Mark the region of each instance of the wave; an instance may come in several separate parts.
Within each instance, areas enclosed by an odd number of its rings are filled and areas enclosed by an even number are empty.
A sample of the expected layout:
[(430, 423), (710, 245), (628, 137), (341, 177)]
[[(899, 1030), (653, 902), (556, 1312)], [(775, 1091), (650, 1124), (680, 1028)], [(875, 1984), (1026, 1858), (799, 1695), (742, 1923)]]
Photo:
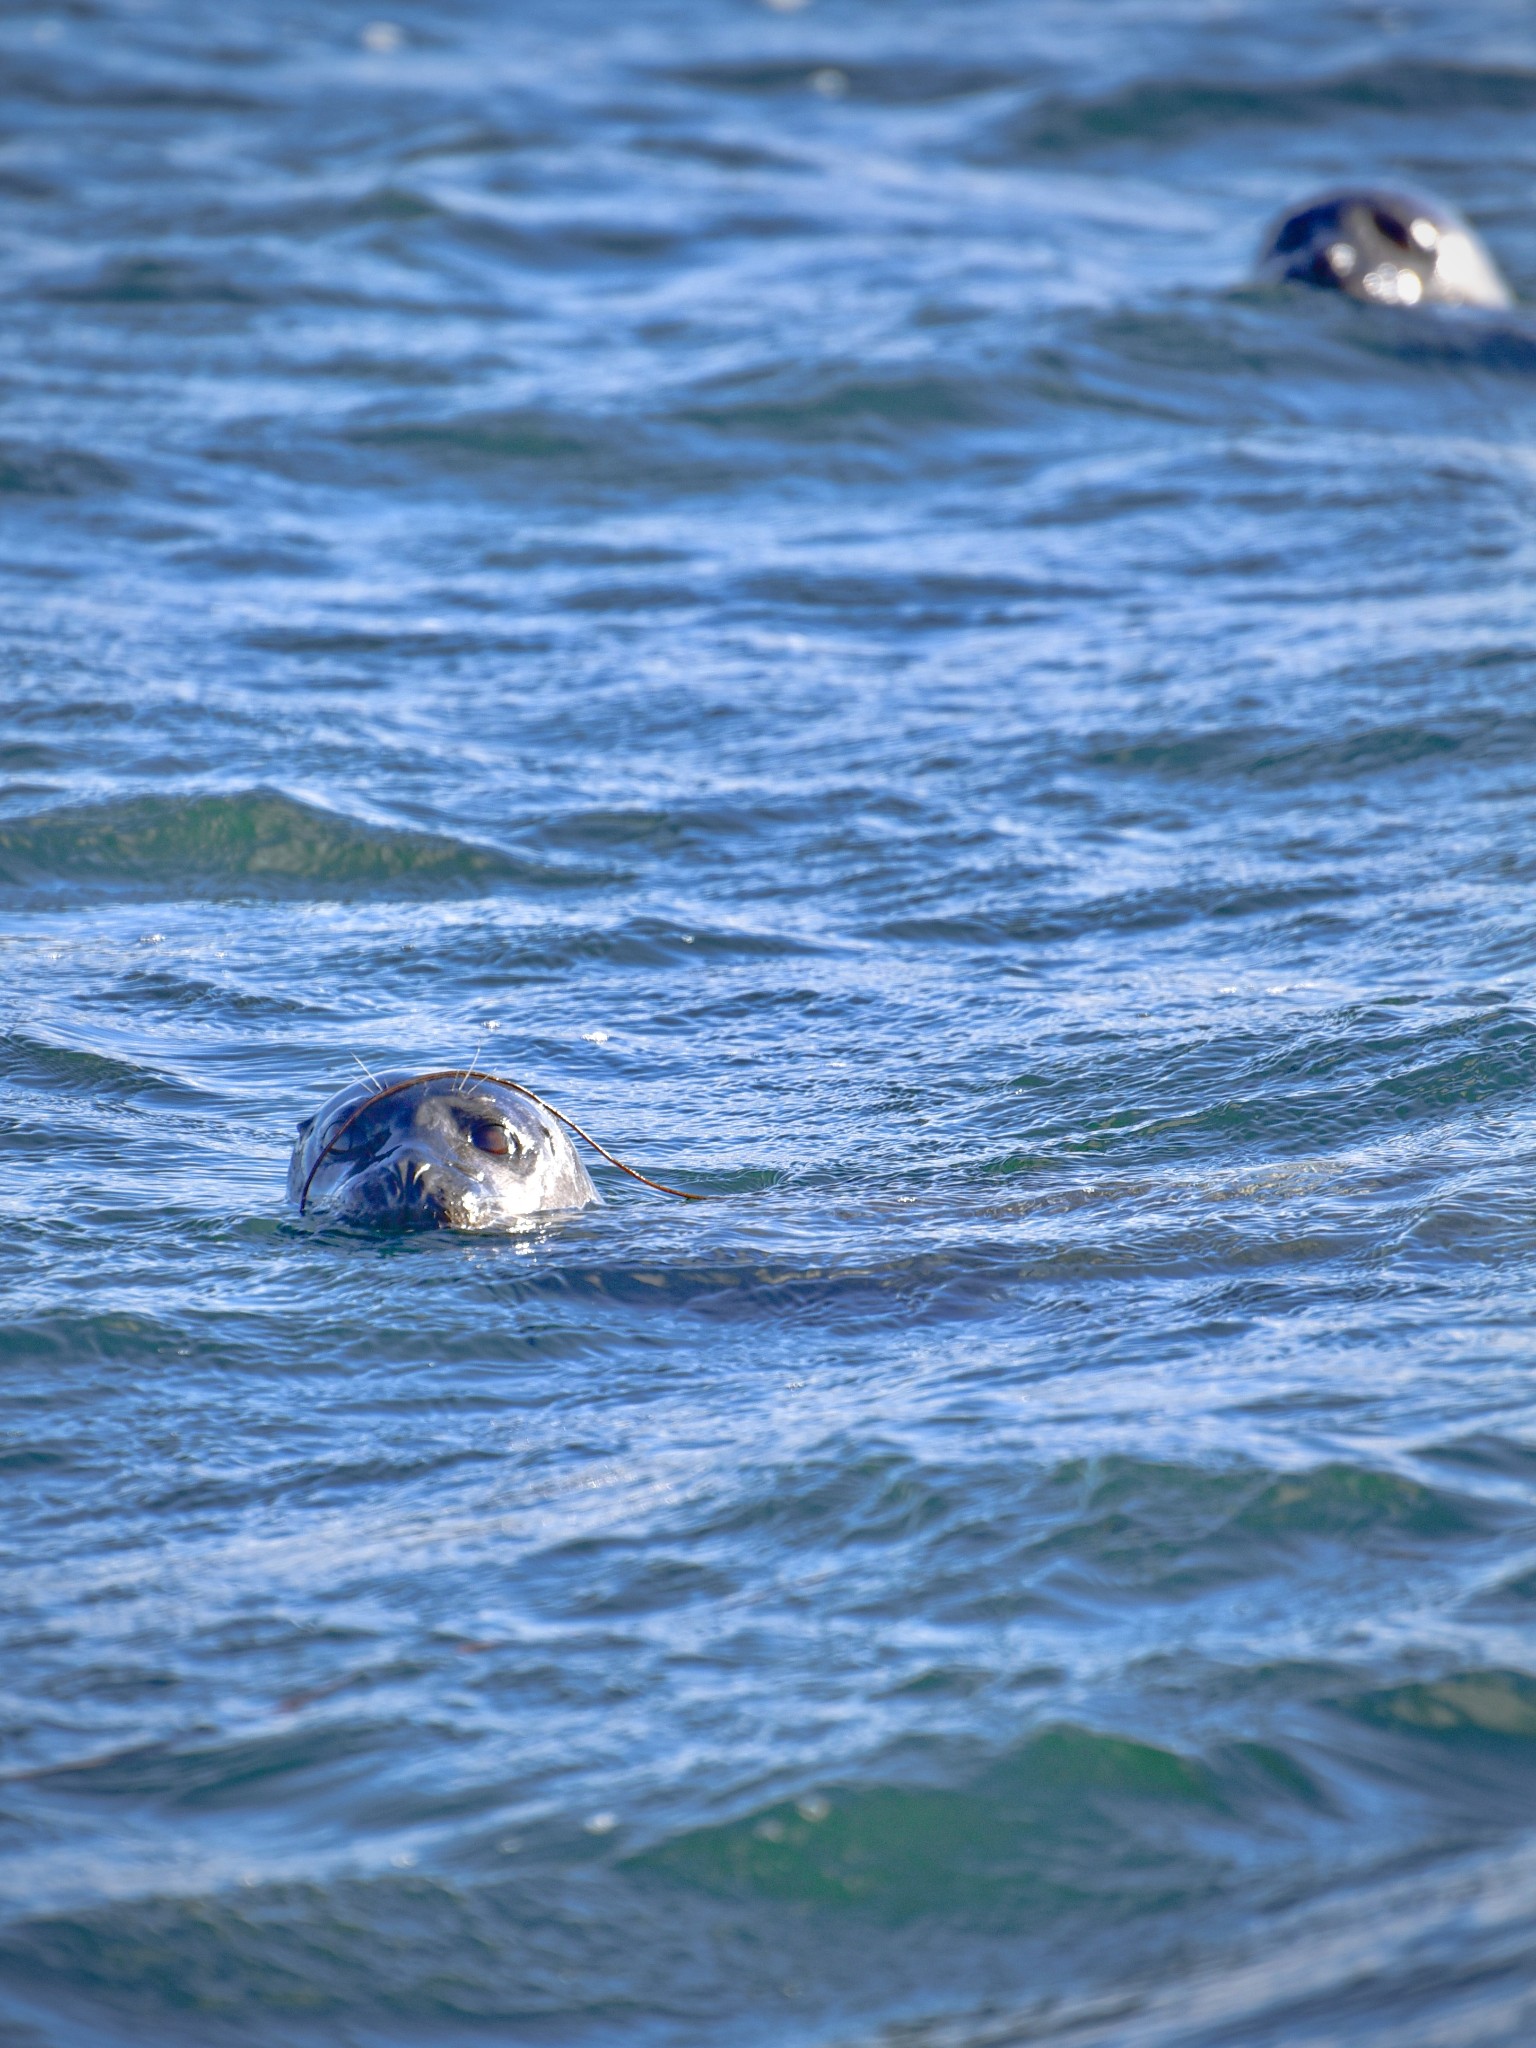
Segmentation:
[(0, 1357), (11, 1370), (37, 1365), (53, 1368), (87, 1367), (99, 1361), (118, 1369), (167, 1366), (185, 1355), (184, 1336), (176, 1326), (126, 1309), (90, 1314), (56, 1312), (33, 1320), (14, 1315), (0, 1334)]
[(534, 410), (477, 412), (455, 415), (439, 420), (410, 420), (353, 426), (348, 437), (356, 446), (418, 450), (445, 460), (555, 461), (592, 454), (596, 437), (583, 426)]
[(28, 496), (77, 498), (126, 489), (132, 479), (120, 465), (92, 453), (58, 445), (29, 444), (10, 440), (0, 443), (0, 492)]
[(256, 295), (244, 284), (208, 268), (179, 259), (147, 254), (115, 256), (90, 277), (54, 285), (49, 295), (64, 303), (115, 305), (150, 304), (187, 305), (246, 305), (256, 303)]
[[(453, 1870), (422, 1869), (132, 1896), (25, 1912), (0, 1931), (0, 1961), (9, 1982), (45, 1999), (71, 1990), (145, 2017), (194, 2000), (206, 2023), (269, 2022), (274, 2005), (318, 2021), (378, 2015), (444, 2031), (452, 2022), (550, 2015), (571, 2026), (571, 1973), (580, 1975), (584, 2015), (632, 2021), (635, 2009), (710, 2019), (807, 1968), (858, 1986), (858, 2006), (869, 2011), (868, 1970), (893, 1988), (910, 1954), (923, 2011), (942, 1993), (976, 1999), (975, 1966), (1000, 1938), (1016, 1966), (991, 1980), (996, 1989), (1051, 1981), (1018, 1944), (1112, 1940), (1095, 2010), (1046, 2008), (1015, 2032), (990, 2000), (990, 2019), (916, 2023), (901, 2038), (935, 2047), (1010, 2040), (1193, 2040), (1175, 2025), (1147, 2036), (1116, 2024), (1139, 2012), (1169, 2020), (1160, 1986), (1197, 1987), (1211, 2044), (1259, 2037), (1215, 2024), (1295, 1991), (1298, 1972), (1244, 1972), (1240, 1959), (1162, 1943), (1160, 1969), (1137, 1969), (1159, 1914), (1220, 1899), (1285, 1905), (1314, 1891), (1317, 1846), (1358, 1832), (1353, 1808), (1338, 1798), (1331, 1759), (1302, 1742), (1216, 1737), (1191, 1747), (1063, 1717), (982, 1761), (932, 1749), (859, 1777), (815, 1779), (724, 1818), (681, 1827), (659, 1818), (633, 1846), (589, 1834), (543, 1802), (509, 1834), (497, 1811), (508, 1789), (498, 1774), (460, 1790), (454, 1811), (477, 1808), (487, 1837), (478, 1851), (459, 1845)], [(138, 1744), (25, 1773), (25, 1795), (42, 1808), (89, 1802), (114, 1817), (168, 1808), (184, 1830), (325, 1786), (334, 1809), (356, 1819), (384, 1776), (383, 1832), (349, 1832), (348, 1851), (382, 1856), (398, 1825), (438, 1814), (394, 1779), (411, 1746), (408, 1722), (328, 1709), (332, 1686), (291, 1706), (319, 1716), (225, 1738)], [(1417, 1788), (1475, 1802), (1498, 1801), (1498, 1766), (1530, 1765), (1536, 1683), (1497, 1668), (1375, 1691), (1341, 1704), (1358, 1729), (1421, 1747)], [(1441, 1857), (1384, 1887), (1327, 1886), (1326, 1914), (1356, 1958), (1409, 1924), (1456, 1930), (1458, 1901), (1479, 1869)], [(1530, 1850), (1504, 1845), (1484, 1861), (1527, 1873), (1482, 1928), (1531, 1922)], [(1294, 1935), (1323, 1905), (1289, 1910), (1276, 1953), (1313, 1959), (1299, 1975), (1331, 1975), (1323, 1949)], [(1269, 1673), (1315, 1699), (1324, 1672)], [(743, 1906), (755, 1915), (744, 1942), (729, 1935)], [(1266, 1911), (1244, 1944), (1271, 1941)]]
[(1536, 1679), (1518, 1671), (1490, 1669), (1453, 1673), (1435, 1681), (1412, 1683), (1358, 1694), (1337, 1702), (1338, 1710), (1373, 1728), (1438, 1742), (1481, 1747), (1488, 1744), (1526, 1748), (1525, 1768), (1536, 1769)]
[[(634, 1856), (620, 1866), (734, 1901), (768, 1900), (895, 1924), (938, 1917), (975, 1931), (1024, 1932), (1048, 1918), (1090, 1907), (1099, 1918), (1174, 1906), (1230, 1882), (1223, 1850), (1238, 1829), (1245, 1839), (1243, 1887), (1249, 1887), (1289, 1832), (1349, 1823), (1328, 1784), (1295, 1748), (1251, 1740), (1217, 1742), (1194, 1755), (1068, 1722), (1049, 1726), (960, 1784), (834, 1784), (753, 1809), (738, 1819), (688, 1830)], [(1421, 1793), (1450, 1797), (1472, 1814), (1498, 1792), (1487, 1765), (1518, 1766), (1523, 1788), (1536, 1762), (1536, 1680), (1498, 1669), (1452, 1673), (1439, 1681), (1388, 1688), (1337, 1704), (1357, 1722), (1441, 1748), (1412, 1774)]]
[(993, 140), (995, 153), (1025, 159), (1071, 156), (1118, 145), (1175, 146), (1221, 128), (1254, 125), (1314, 126), (1369, 112), (1411, 117), (1444, 116), (1447, 112), (1524, 115), (1536, 110), (1536, 72), (1517, 67), (1473, 66), (1400, 58), (1316, 79), (1232, 82), (1200, 79), (1141, 79), (1110, 94), (1089, 99), (1050, 95), (1004, 125)]
[(52, 1043), (19, 1030), (0, 1032), (0, 1081), (64, 1096), (128, 1098), (143, 1091), (165, 1091), (168, 1083), (149, 1069), (92, 1049)]
[[(534, 408), (473, 410), (437, 416), (356, 418), (344, 431), (344, 444), (359, 457), (405, 458), (440, 471), (495, 482), (500, 472), (514, 475), (526, 469), (591, 484), (692, 490), (739, 480), (739, 466), (748, 445), (859, 449), (879, 455), (918, 436), (940, 436), (992, 424), (1002, 412), (998, 385), (988, 379), (937, 375), (813, 374), (775, 369), (702, 389), (663, 412), (591, 415)], [(242, 458), (260, 452), (283, 466), (292, 459), (287, 450), (240, 448)]]
[(990, 629), (1026, 622), (1040, 615), (1040, 607), (1072, 600), (1094, 602), (1107, 594), (1086, 580), (917, 569), (888, 574), (804, 569), (754, 573), (741, 581), (742, 600), (778, 623), (795, 614), (817, 618), (833, 617), (846, 628), (870, 627), (908, 631), (944, 631)]
[[(1433, 724), (1412, 720), (1359, 725), (1324, 739), (1276, 726), (1156, 733), (1120, 740), (1107, 735), (1087, 745), (1081, 757), (1085, 768), (1150, 775), (1171, 781), (1252, 781), (1283, 789), (1309, 789), (1324, 781), (1347, 782), (1429, 763), (1437, 768), (1451, 756), (1461, 763), (1498, 764), (1536, 760), (1536, 717), (1516, 709), (1492, 706), (1442, 714)], [(1536, 655), (1521, 649), (1504, 660), (1536, 664)], [(1493, 665), (1485, 658), (1464, 665)]]
[(1014, 1087), (1033, 1108), (1028, 1143), (987, 1164), (985, 1173), (1004, 1180), (1068, 1159), (1105, 1155), (1146, 1164), (1198, 1157), (1208, 1150), (1231, 1164), (1233, 1147), (1256, 1142), (1272, 1159), (1314, 1153), (1336, 1158), (1344, 1149), (1391, 1141), (1414, 1127), (1464, 1114), (1475, 1105), (1516, 1107), (1536, 1080), (1536, 1024), (1496, 993), (1469, 1005), (1428, 1010), (1392, 1003), (1351, 1005), (1328, 1013), (1282, 1040), (1240, 1029), (1152, 1059), (1138, 1074), (1119, 1064), (1103, 1096), (1079, 1069), (1056, 1095), (1056, 1083), (1038, 1073), (1019, 1075)]
[[(887, 439), (896, 435), (987, 424), (999, 415), (994, 389), (987, 381), (936, 374), (822, 374), (815, 389), (798, 396), (791, 386), (803, 373), (789, 380), (759, 373), (737, 382), (747, 387), (742, 396), (691, 403), (677, 410), (676, 420), (717, 433), (791, 441), (837, 439)], [(761, 395), (747, 395), (755, 385)]]
[[(1487, 414), (1483, 375), (1523, 382), (1536, 370), (1536, 326), (1528, 312), (1484, 313), (1452, 308), (1396, 318), (1331, 295), (1282, 287), (1256, 288), (1235, 282), (1222, 297), (1202, 291), (1176, 303), (1151, 301), (1105, 309), (1066, 309), (1052, 316), (1047, 339), (1034, 343), (993, 389), (990, 402), (999, 409), (1009, 397), (1016, 415), (1029, 399), (1069, 413), (1098, 412), (1160, 425), (1217, 426), (1238, 416), (1247, 424), (1288, 427), (1293, 406), (1333, 405), (1347, 392), (1353, 430), (1399, 431), (1406, 386), (1433, 398), (1443, 421), (1463, 405), (1469, 441), (1482, 434)], [(1344, 484), (1353, 505), (1401, 506), (1404, 492), (1442, 483), (1416, 456), (1413, 467), (1351, 468)], [(1109, 495), (1101, 506), (1089, 494), (1090, 518), (1112, 519), (1136, 508)], [(1032, 524), (1055, 525), (1055, 507), (1031, 513)], [(1326, 502), (1334, 493), (1313, 489), (1311, 503)]]
[[(992, 2001), (982, 2010), (952, 2011), (900, 2027), (902, 2048), (1142, 2048), (1254, 2048), (1257, 2043), (1348, 2043), (1353, 2048), (1401, 2048), (1405, 2041), (1455, 2044), (1455, 2048), (1513, 2048), (1529, 2039), (1536, 2000), (1529, 1967), (1536, 1916), (1536, 1848), (1528, 1841), (1378, 1878), (1368, 1889), (1342, 1888), (1270, 1916), (1239, 1943), (1199, 1952), (1184, 1948), (1158, 1969), (1129, 1973), (1110, 1991), (1031, 2000), (1005, 2011)], [(871, 2048), (898, 2035), (859, 2030), (847, 2047)]]
[[(1255, 1465), (1214, 1468), (1116, 1454), (1068, 1462), (1031, 1478), (982, 1465), (945, 1467), (886, 1452), (837, 1463), (811, 1456), (791, 1473), (767, 1467), (726, 1510), (670, 1532), (688, 1555), (713, 1556), (748, 1536), (773, 1539), (796, 1554), (864, 1555), (878, 1579), (877, 1556), (900, 1559), (899, 1604), (941, 1611), (947, 1624), (994, 1624), (1007, 1615), (1103, 1605), (1107, 1601), (1186, 1600), (1204, 1588), (1275, 1576), (1324, 1575), (1374, 1556), (1463, 1554), (1470, 1564), (1481, 1542), (1508, 1526), (1509, 1511), (1484, 1499), (1427, 1485), (1405, 1475), (1337, 1461), (1280, 1474)], [(980, 1577), (972, 1569), (983, 1529), (989, 1568)], [(877, 1596), (867, 1586), (861, 1596), (866, 1613)]]
[(807, 55), (794, 60), (707, 63), (674, 69), (661, 74), (682, 84), (716, 93), (762, 97), (801, 95), (816, 89), (813, 83), (833, 69), (842, 82), (841, 91), (859, 100), (891, 107), (932, 105), (1027, 87), (1037, 81), (1041, 68), (962, 63), (927, 54), (906, 60), (856, 61), (836, 57)]
[(153, 900), (465, 895), (518, 886), (560, 885), (571, 875), (456, 838), (365, 824), (273, 791), (257, 789), (233, 795), (151, 796), (60, 808), (0, 824), (0, 889), (32, 897), (128, 896)]
[[(693, 1830), (633, 1859), (629, 1866), (728, 1897), (777, 1899), (829, 1911), (849, 1910), (898, 1923), (922, 1914), (959, 1918), (972, 1929), (1028, 1925), (1039, 1915), (1091, 1903), (1113, 1909), (1165, 1907), (1211, 1881), (1202, 1857), (1167, 1837), (1166, 1824), (1175, 1815), (1213, 1817), (1229, 1805), (1228, 1793), (1211, 1767), (1160, 1747), (1067, 1725), (1044, 1731), (963, 1788), (884, 1785), (839, 1789), (760, 1809), (732, 1823)], [(1164, 1823), (1162, 1830), (1138, 1828), (1142, 1815)]]
[[(553, 1625), (568, 1626), (597, 1614), (634, 1619), (662, 1608), (706, 1602), (727, 1613), (748, 1575), (740, 1560), (759, 1551), (780, 1558), (785, 1570), (837, 1584), (837, 1611), (858, 1615), (860, 1627), (888, 1625), (920, 1613), (933, 1633), (906, 1647), (886, 1697), (949, 1691), (977, 1645), (958, 1633), (1027, 1622), (1057, 1645), (1089, 1615), (1102, 1627), (1117, 1609), (1144, 1621), (1226, 1592), (1249, 1604), (1263, 1582), (1326, 1603), (1330, 1588), (1378, 1565), (1413, 1559), (1419, 1572), (1475, 1571), (1515, 1518), (1504, 1505), (1427, 1486), (1403, 1475), (1337, 1462), (1283, 1474), (1254, 1465), (1213, 1469), (1118, 1454), (1021, 1476), (1016, 1467), (923, 1461), (869, 1445), (839, 1458), (826, 1446), (790, 1466), (770, 1462), (746, 1474), (735, 1498), (672, 1509), (637, 1542), (633, 1533), (557, 1541), (526, 1556), (521, 1569), (527, 1607)], [(1213, 1702), (1229, 1691), (1244, 1696), (1244, 1719), (1258, 1728), (1276, 1706), (1326, 1709), (1335, 1749), (1338, 1715), (1356, 1712), (1346, 1670), (1320, 1664), (1191, 1675), (1190, 1684)], [(1366, 1700), (1356, 1718), (1413, 1711)], [(1054, 1687), (1068, 1674), (1042, 1666), (1030, 1683)]]
[(1260, 916), (1293, 921), (1328, 907), (1346, 905), (1360, 892), (1352, 876), (1342, 871), (1315, 879), (1244, 885), (1220, 879), (1175, 889), (1161, 886), (1138, 887), (1108, 895), (1064, 902), (1042, 902), (1030, 908), (938, 905), (870, 923), (860, 936), (922, 944), (956, 944), (981, 947), (1052, 944), (1100, 933), (1162, 930), (1216, 919), (1227, 921)]

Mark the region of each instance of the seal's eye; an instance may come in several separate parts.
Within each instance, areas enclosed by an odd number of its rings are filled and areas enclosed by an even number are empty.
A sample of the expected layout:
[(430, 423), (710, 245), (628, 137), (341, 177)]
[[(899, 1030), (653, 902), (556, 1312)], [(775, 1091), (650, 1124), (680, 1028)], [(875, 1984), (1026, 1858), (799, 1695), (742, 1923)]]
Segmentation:
[(522, 1150), (519, 1140), (501, 1124), (487, 1120), (478, 1122), (473, 1127), (470, 1134), (472, 1142), (477, 1148), (492, 1155), (505, 1157), (514, 1155)]
[(1375, 225), (1384, 237), (1401, 247), (1406, 248), (1410, 246), (1409, 232), (1399, 220), (1377, 208), (1374, 212)]
[(331, 1157), (339, 1160), (362, 1161), (369, 1159), (380, 1150), (382, 1134), (377, 1128), (361, 1124), (356, 1124), (340, 1131), (324, 1148)]

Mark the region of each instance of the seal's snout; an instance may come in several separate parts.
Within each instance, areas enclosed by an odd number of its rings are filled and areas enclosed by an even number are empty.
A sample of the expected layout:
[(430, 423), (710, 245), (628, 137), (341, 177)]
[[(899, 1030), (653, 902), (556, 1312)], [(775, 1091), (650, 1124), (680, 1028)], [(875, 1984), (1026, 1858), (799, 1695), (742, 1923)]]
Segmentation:
[(433, 1171), (434, 1163), (425, 1153), (415, 1148), (402, 1148), (395, 1153), (390, 1164), (403, 1194), (409, 1197), (420, 1194), (425, 1189)]
[(438, 1163), (417, 1147), (402, 1147), (394, 1156), (390, 1166), (400, 1208), (406, 1213), (426, 1221), (439, 1222), (444, 1220), (448, 1204)]
[(464, 1174), (420, 1144), (405, 1144), (383, 1158), (354, 1184), (357, 1206), (374, 1219), (395, 1222), (414, 1228), (461, 1228), (472, 1223), (476, 1189)]
[(469, 1220), (473, 1191), (466, 1180), (421, 1145), (407, 1144), (384, 1153), (345, 1180), (332, 1194), (329, 1205), (335, 1215), (355, 1221), (399, 1225), (409, 1228), (462, 1228)]

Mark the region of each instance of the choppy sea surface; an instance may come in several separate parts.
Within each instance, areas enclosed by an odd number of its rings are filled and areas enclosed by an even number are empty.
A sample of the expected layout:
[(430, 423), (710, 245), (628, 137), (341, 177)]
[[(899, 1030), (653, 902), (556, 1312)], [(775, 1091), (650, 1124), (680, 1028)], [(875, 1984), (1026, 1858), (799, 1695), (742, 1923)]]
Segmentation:
[[(779, 13), (746, 0), (360, 6), (69, 2), (0, 20), (0, 1287), (0, 2038), (21, 2048), (630, 2048), (1219, 2048), (1516, 2044), (1536, 2025), (1536, 316), (1397, 314), (1243, 282), (1272, 211), (1341, 176), (1424, 185), (1470, 212), (1522, 300), (1536, 301), (1536, 23), (1525, 5), (1264, 0), (827, 0)], [(437, 1066), (480, 1050), (643, 1166), (715, 1199), (684, 1209), (596, 1167), (606, 1205), (514, 1236), (363, 1236), (283, 1208), (292, 1127), (364, 1062)]]

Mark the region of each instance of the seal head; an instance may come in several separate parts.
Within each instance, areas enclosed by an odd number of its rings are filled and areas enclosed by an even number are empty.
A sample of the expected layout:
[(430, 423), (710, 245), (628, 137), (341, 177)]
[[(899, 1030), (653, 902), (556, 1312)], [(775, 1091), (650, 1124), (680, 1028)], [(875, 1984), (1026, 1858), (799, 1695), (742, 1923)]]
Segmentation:
[(288, 1195), (304, 1209), (320, 1209), (335, 1220), (409, 1228), (496, 1229), (542, 1212), (584, 1208), (601, 1199), (559, 1123), (535, 1102), (497, 1081), (476, 1075), (398, 1073), (354, 1082), (334, 1095), (316, 1115), (300, 1123), (288, 1176)]
[(1512, 305), (1512, 295), (1478, 236), (1459, 215), (1439, 202), (1397, 191), (1351, 188), (1321, 194), (1279, 218), (1266, 233), (1256, 272), (1263, 282), (1294, 281), (1341, 292), (1361, 302), (1408, 307), (1425, 304), (1501, 309)]

